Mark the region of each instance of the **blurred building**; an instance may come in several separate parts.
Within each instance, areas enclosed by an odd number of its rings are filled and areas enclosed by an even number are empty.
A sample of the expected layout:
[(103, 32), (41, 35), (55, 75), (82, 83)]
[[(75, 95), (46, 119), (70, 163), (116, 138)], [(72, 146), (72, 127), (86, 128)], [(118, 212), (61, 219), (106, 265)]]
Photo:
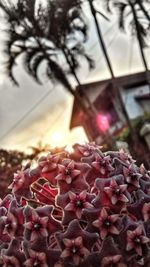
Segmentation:
[[(118, 136), (127, 126), (125, 112), (131, 122), (132, 123), (138, 119), (150, 113), (150, 87), (148, 84), (147, 80), (150, 79), (150, 73), (148, 75), (144, 72), (134, 74), (120, 77), (115, 79), (115, 83), (112, 83), (111, 79), (84, 84), (81, 87), (83, 94), (83, 102), (85, 94), (89, 99), (96, 109), (97, 113), (91, 119), (84, 113), (78, 104), (76, 98), (74, 101), (70, 126), (71, 129), (75, 127), (82, 126), (84, 129), (90, 141), (95, 141), (99, 144), (103, 144), (105, 141), (109, 142), (111, 138)], [(122, 107), (124, 105), (125, 111), (123, 111)], [(119, 94), (117, 93), (119, 88)]]

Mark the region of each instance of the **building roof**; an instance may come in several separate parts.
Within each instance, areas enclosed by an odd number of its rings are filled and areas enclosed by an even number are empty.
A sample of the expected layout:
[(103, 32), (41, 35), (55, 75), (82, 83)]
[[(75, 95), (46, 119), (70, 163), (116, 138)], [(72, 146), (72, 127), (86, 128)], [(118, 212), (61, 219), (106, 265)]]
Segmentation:
[[(94, 103), (100, 94), (106, 90), (107, 89), (111, 90), (110, 89), (110, 84), (113, 91), (112, 80), (113, 79), (105, 79), (107, 80), (98, 81), (81, 85), (80, 88), (82, 88), (83, 92), (87, 95), (91, 102)], [(147, 76), (146, 72), (141, 72), (139, 73), (132, 74), (130, 75), (126, 75), (118, 77), (115, 78), (115, 83), (118, 87), (122, 87), (127, 89), (132, 87), (133, 86), (145, 84), (147, 81), (147, 77), (150, 81), (150, 71)], [(81, 109), (76, 99), (74, 101), (71, 118), (70, 125), (70, 129), (75, 128), (73, 127), (81, 126), (82, 124), (82, 122), (81, 117), (82, 119), (81, 113)], [(76, 87), (79, 89), (79, 86)]]

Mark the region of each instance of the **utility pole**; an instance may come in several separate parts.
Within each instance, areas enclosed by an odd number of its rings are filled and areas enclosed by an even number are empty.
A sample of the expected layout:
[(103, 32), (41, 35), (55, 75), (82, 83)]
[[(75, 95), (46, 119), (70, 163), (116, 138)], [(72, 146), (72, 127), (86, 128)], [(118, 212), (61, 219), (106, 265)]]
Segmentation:
[(99, 43), (104, 54), (107, 65), (112, 79), (114, 79), (115, 78), (112, 66), (108, 55), (104, 40), (103, 39), (101, 31), (98, 20), (97, 19), (97, 13), (94, 6), (93, 1), (94, 0), (88, 0), (91, 12), (93, 16), (95, 23), (97, 34), (99, 39)]
[(134, 3), (133, 5), (132, 1), (129, 0), (129, 2), (132, 12), (134, 19), (136, 30), (137, 40), (138, 42), (141, 55), (141, 60), (142, 58), (143, 65), (145, 69), (147, 82), (148, 82), (149, 87), (150, 89), (150, 85), (149, 72), (148, 65), (145, 57), (143, 45), (142, 39), (140, 31), (139, 24), (135, 8)]

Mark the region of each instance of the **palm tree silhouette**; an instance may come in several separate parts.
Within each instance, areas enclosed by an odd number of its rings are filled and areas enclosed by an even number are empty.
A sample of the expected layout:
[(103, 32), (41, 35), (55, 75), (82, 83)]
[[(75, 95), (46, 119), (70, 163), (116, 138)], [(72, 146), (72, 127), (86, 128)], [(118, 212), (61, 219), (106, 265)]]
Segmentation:
[[(79, 91), (74, 90), (68, 79), (67, 73), (70, 72), (77, 80), (76, 70), (80, 65), (80, 60), (78, 56), (83, 57), (88, 61), (90, 68), (94, 67), (93, 60), (86, 53), (82, 41), (86, 41), (87, 35), (87, 27), (81, 9), (76, 7), (73, 2), (65, 1), (70, 5), (62, 5), (60, 0), (51, 1), (47, 0), (45, 6), (40, 3), (37, 5), (37, 0), (18, 0), (16, 5), (9, 1), (0, 1), (0, 6), (5, 13), (6, 19), (8, 23), (8, 31), (7, 29), (8, 39), (5, 50), (8, 57), (8, 60), (6, 66), (8, 75), (17, 86), (17, 81), (13, 72), (14, 67), (17, 63), (17, 58), (22, 56), (23, 60), (23, 64), (27, 72), (39, 83), (41, 83), (39, 71), (41, 65), (44, 67), (45, 73), (49, 79), (58, 81), (63, 84), (66, 89), (75, 97), (83, 110), (91, 114), (87, 106), (83, 101), (82, 96)], [(61, 56), (64, 55), (69, 68), (65, 69), (59, 61), (59, 56)], [(77, 31), (82, 36), (82, 40), (78, 40)]]
[(150, 17), (146, 7), (145, 5), (147, 2), (147, 6), (150, 2), (149, 0), (118, 0), (120, 1), (112, 0), (105, 0), (105, 3), (107, 7), (107, 11), (111, 13), (114, 8), (117, 12), (118, 16), (118, 23), (119, 29), (125, 32), (127, 29), (126, 25), (128, 22), (128, 29), (130, 29), (130, 32), (136, 36), (138, 43), (142, 61), (146, 72), (148, 72), (148, 66), (144, 52), (144, 49), (147, 45), (147, 39), (149, 32), (150, 21)]

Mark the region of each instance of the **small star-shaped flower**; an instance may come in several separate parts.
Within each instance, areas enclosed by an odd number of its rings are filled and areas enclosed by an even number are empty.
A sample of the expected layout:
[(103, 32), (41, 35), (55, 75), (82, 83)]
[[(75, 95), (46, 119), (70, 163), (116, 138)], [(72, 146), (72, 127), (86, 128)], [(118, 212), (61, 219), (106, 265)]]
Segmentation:
[(142, 246), (147, 243), (150, 242), (150, 239), (145, 235), (144, 230), (142, 225), (139, 226), (134, 230), (133, 231), (129, 230), (127, 232), (127, 243), (126, 250), (128, 251), (132, 250), (132, 249), (136, 251), (136, 253), (140, 256), (142, 256), (143, 252), (142, 251)]
[(82, 210), (85, 208), (93, 208), (94, 206), (90, 203), (89, 202), (87, 198), (87, 191), (85, 190), (80, 193), (81, 194), (76, 194), (70, 191), (69, 192), (68, 194), (70, 199), (70, 204), (69, 202), (65, 208), (66, 211), (74, 211), (76, 215), (78, 218), (79, 219), (81, 218)]
[(75, 168), (75, 162), (72, 160), (68, 160), (70, 161), (65, 162), (67, 161), (62, 162), (62, 164), (58, 164), (59, 174), (54, 178), (59, 181), (63, 180), (64, 181), (68, 184), (71, 184), (72, 180), (78, 176), (80, 175), (81, 171)]
[(13, 238), (12, 238), (10, 243), (9, 244), (9, 245), (6, 250), (5, 248), (1, 250), (1, 253), (3, 264), (2, 266), (5, 267), (11, 267), (9, 266), (18, 267), (22, 267), (24, 263), (25, 259), (25, 255), (23, 251), (20, 248), (20, 240)]
[(99, 218), (92, 223), (95, 227), (99, 228), (100, 232), (100, 235), (102, 239), (106, 239), (104, 238), (109, 234), (113, 234), (118, 235), (120, 231), (118, 229), (116, 225), (118, 221), (119, 217), (119, 215), (117, 214), (112, 215), (108, 215), (107, 210), (104, 208), (102, 208)]
[(33, 209), (31, 211), (31, 216), (30, 221), (29, 221), (24, 224), (25, 228), (31, 231), (31, 241), (34, 241), (40, 237), (40, 236), (47, 237), (48, 235), (47, 225), (49, 217), (48, 219), (47, 215), (46, 217), (40, 217), (37, 212)]
[(37, 266), (44, 267), (48, 267), (46, 256), (47, 255), (43, 252), (38, 252), (31, 249), (29, 249), (29, 252), (28, 250), (30, 258), (25, 261), (24, 265), (27, 267), (33, 267)]
[(100, 175), (105, 176), (103, 177), (107, 177), (110, 172), (114, 170), (114, 169), (110, 163), (111, 163), (111, 159), (110, 156), (105, 156), (101, 153), (102, 154), (96, 153), (95, 155), (95, 159), (92, 163), (92, 165), (98, 172), (99, 170)]
[(128, 164), (133, 163), (136, 161), (134, 160), (133, 160), (132, 156), (123, 149), (120, 149), (118, 156), (122, 161), (127, 163)]
[(7, 217), (4, 217), (5, 227), (3, 233), (3, 234), (7, 234), (13, 237), (14, 237), (15, 234), (17, 230), (18, 222), (16, 217), (10, 212), (7, 214)]
[(30, 206), (26, 206), (24, 210), (25, 224), (25, 232), (24, 234), (27, 240), (30, 240), (32, 234), (32, 238), (33, 240), (35, 236), (36, 241), (38, 237), (45, 237), (49, 236), (54, 233), (60, 230), (62, 230), (62, 226), (60, 222), (54, 218), (53, 213), (54, 207), (51, 205), (44, 205), (43, 207), (39, 207), (35, 209), (31, 208)]
[(123, 168), (123, 172), (126, 182), (133, 185), (138, 188), (140, 187), (139, 182), (139, 181), (142, 176), (141, 174), (137, 172), (133, 164), (131, 164), (128, 168), (124, 167)]
[(39, 165), (42, 169), (42, 173), (48, 172), (56, 169), (58, 165), (59, 159), (60, 161), (60, 156), (58, 155), (52, 155), (50, 152), (46, 157), (44, 156), (41, 157), (38, 162)]
[(75, 265), (79, 265), (79, 263), (85, 259), (90, 253), (90, 252), (83, 244), (83, 240), (81, 236), (79, 236), (74, 239), (70, 239), (64, 238), (63, 241), (65, 248), (62, 252), (60, 256), (61, 258), (65, 259), (69, 257), (71, 257)]
[(149, 171), (147, 171), (144, 165), (145, 164), (141, 164), (140, 168), (139, 169), (140, 174), (142, 174), (142, 176), (145, 180), (149, 180), (150, 179), (150, 175)]
[(84, 261), (86, 257), (90, 254), (94, 245), (98, 239), (99, 234), (95, 233), (91, 233), (84, 230), (82, 228), (79, 223), (80, 222), (76, 219), (70, 222), (68, 227), (65, 233), (60, 233), (56, 234), (56, 238), (62, 250), (62, 254), (61, 255), (62, 259), (66, 261), (67, 264), (71, 263), (71, 264), (80, 262)]
[(22, 188), (23, 184), (24, 186), (25, 180), (25, 175), (23, 170), (19, 171), (16, 171), (18, 172), (14, 174), (14, 178), (12, 183), (10, 184), (8, 188), (11, 189), (12, 189), (12, 193), (14, 193), (21, 188)]
[(127, 185), (125, 184), (118, 185), (117, 181), (114, 179), (112, 179), (110, 183), (110, 186), (108, 187), (104, 187), (104, 191), (110, 199), (112, 204), (115, 205), (118, 201), (125, 202), (125, 203), (129, 202), (129, 200), (126, 196), (125, 194), (127, 189)]
[(4, 262), (3, 267), (11, 267), (9, 266), (17, 267), (21, 267), (22, 266), (18, 259), (14, 256), (12, 256), (2, 255), (3, 262), (3, 264)]
[(5, 215), (1, 217), (1, 219), (3, 222), (4, 227), (3, 232), (3, 234), (6, 234), (10, 236), (11, 238), (15, 236), (19, 237), (22, 236), (24, 229), (23, 225), (24, 223), (24, 217), (23, 212), (24, 208), (19, 206), (16, 200), (17, 199), (12, 199), (9, 204), (9, 207), (7, 213), (5, 213)]
[(104, 257), (101, 264), (101, 267), (107, 267), (111, 266), (118, 267), (126, 267), (126, 265), (121, 262), (122, 256), (118, 254), (119, 255), (115, 255)]
[(87, 157), (90, 156), (98, 150), (100, 150), (98, 149), (102, 147), (99, 147), (93, 143), (88, 144), (88, 143), (84, 145), (78, 145), (77, 148), (82, 155), (83, 157)]

